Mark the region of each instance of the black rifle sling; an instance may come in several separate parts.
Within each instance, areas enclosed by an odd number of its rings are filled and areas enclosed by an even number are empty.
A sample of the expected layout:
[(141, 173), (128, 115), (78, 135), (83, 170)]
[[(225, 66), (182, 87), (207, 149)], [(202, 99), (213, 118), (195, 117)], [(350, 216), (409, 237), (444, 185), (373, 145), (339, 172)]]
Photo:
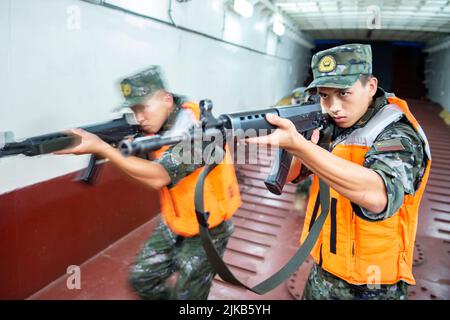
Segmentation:
[[(267, 279), (255, 286), (251, 288), (244, 284), (238, 279), (234, 275), (229, 269), (215, 248), (208, 229), (208, 222), (209, 213), (204, 211), (204, 185), (207, 175), (218, 165), (214, 163), (205, 165), (197, 180), (195, 192), (195, 209), (198, 222), (201, 240), (208, 259), (217, 273), (223, 280), (235, 285), (243, 287), (253, 292), (261, 295), (270, 291), (282, 283), (292, 274), (296, 271), (309, 255), (318, 238), (324, 223), (328, 215), (330, 203), (330, 193), (329, 186), (319, 179), (320, 193), (321, 213), (310, 230), (303, 244), (297, 251), (293, 257), (277, 272)], [(220, 148), (216, 148), (216, 152), (225, 152)], [(208, 158), (206, 163), (210, 163)]]

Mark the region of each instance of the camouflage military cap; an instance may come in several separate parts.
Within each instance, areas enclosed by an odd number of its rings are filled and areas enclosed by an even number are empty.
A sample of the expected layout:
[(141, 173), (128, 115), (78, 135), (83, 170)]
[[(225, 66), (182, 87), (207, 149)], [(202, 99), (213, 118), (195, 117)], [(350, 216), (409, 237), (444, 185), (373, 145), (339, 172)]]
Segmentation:
[(291, 97), (297, 101), (301, 102), (305, 101), (307, 94), (308, 93), (304, 90), (307, 88), (303, 87), (298, 87), (293, 90), (291, 94)]
[(120, 83), (121, 90), (123, 95), (125, 99), (125, 103), (121, 107), (130, 107), (141, 102), (142, 98), (157, 91), (163, 89), (163, 91), (166, 87), (163, 80), (162, 72), (160, 67), (154, 65), (136, 74), (123, 79)]
[(352, 86), (359, 78), (361, 74), (372, 74), (372, 54), (370, 45), (358, 44), (346, 44), (318, 52), (312, 58), (311, 66), (314, 79), (306, 90), (318, 87), (327, 87), (344, 89)]

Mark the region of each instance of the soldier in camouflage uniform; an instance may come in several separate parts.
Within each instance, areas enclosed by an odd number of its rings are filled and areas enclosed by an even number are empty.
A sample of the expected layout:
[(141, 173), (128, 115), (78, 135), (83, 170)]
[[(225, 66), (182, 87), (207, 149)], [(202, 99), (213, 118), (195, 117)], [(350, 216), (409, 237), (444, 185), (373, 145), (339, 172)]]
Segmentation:
[(302, 103), (306, 101), (309, 94), (305, 91), (306, 87), (298, 87), (294, 89), (293, 89), (291, 93), (288, 95), (284, 97), (276, 103), (277, 106), (294, 105), (296, 105)]
[[(386, 219), (390, 217), (398, 210), (402, 203), (404, 194), (414, 194), (417, 185), (424, 172), (424, 152), (422, 142), (410, 125), (401, 121), (389, 125), (376, 139), (374, 145), (366, 155), (364, 166), (375, 171), (383, 178), (388, 196), (387, 209), (380, 213), (369, 212), (361, 206), (361, 211), (366, 218), (375, 221)], [(319, 265), (314, 264), (310, 273), (303, 295), (303, 299), (377, 299), (381, 300), (392, 299), (406, 300), (408, 296), (408, 283), (401, 281), (393, 285), (381, 285), (374, 290), (365, 285), (353, 285), (344, 281), (324, 270)], [(382, 107), (388, 103), (384, 92), (379, 88), (374, 101), (364, 116), (354, 125), (349, 129), (342, 129), (335, 125), (331, 126), (333, 133), (333, 144), (344, 138), (354, 130), (361, 127)], [(405, 150), (390, 151), (377, 151), (377, 142), (379, 146), (397, 142), (397, 138)], [(306, 169), (302, 173), (305, 177), (311, 173)]]
[[(315, 54), (312, 59), (312, 65), (314, 80), (306, 90), (317, 91), (321, 98), (321, 104), (334, 120), (321, 137), (315, 134), (312, 139), (315, 143), (326, 138), (331, 142), (330, 150), (357, 129), (362, 128), (386, 105), (391, 94), (385, 93), (378, 85), (372, 74), (370, 45), (350, 44), (329, 49)], [(414, 195), (425, 172), (427, 157), (424, 151), (424, 143), (407, 119), (403, 118), (401, 120), (391, 123), (377, 136), (372, 146), (365, 155), (363, 167), (371, 170), (379, 176), (367, 181), (374, 184), (373, 192), (383, 195), (378, 190), (383, 190), (385, 201), (382, 206), (371, 206), (376, 209), (370, 209), (371, 203), (366, 206), (349, 192), (347, 198), (356, 203), (354, 210), (361, 219), (375, 222), (387, 220), (395, 214), (403, 204), (405, 195)], [(393, 284), (359, 285), (350, 283), (323, 269), (320, 262), (314, 264), (309, 275), (303, 294), (303, 299), (408, 299), (408, 285), (404, 280)], [(273, 124), (278, 126), (281, 130), (277, 136), (276, 144), (285, 148), (295, 156), (288, 179), (297, 182), (309, 176), (312, 172), (317, 173), (332, 187), (336, 189), (333, 175), (339, 176), (339, 172), (333, 173), (333, 158), (326, 159), (331, 164), (329, 168), (314, 158), (314, 154), (303, 156), (299, 151), (304, 141), (294, 133), (288, 120), (275, 117), (267, 119)], [(265, 144), (274, 142), (273, 137), (255, 139), (249, 142)], [(369, 84), (373, 87), (372, 95), (363, 92)], [(361, 171), (361, 178), (371, 175), (370, 171)], [(302, 148), (302, 154), (307, 154), (309, 146)], [(341, 167), (346, 163), (336, 162), (335, 166)], [(345, 187), (341, 187), (339, 193), (344, 194)], [(353, 181), (347, 181), (346, 187), (351, 186)], [(360, 168), (349, 167), (349, 172)], [(345, 172), (339, 179), (346, 179)], [(335, 214), (339, 218), (339, 211)], [(380, 182), (384, 188), (380, 188)], [(328, 176), (326, 170), (330, 171)]]
[(306, 91), (306, 87), (298, 87), (293, 90), (291, 94), (291, 104), (296, 105), (296, 104), (300, 104), (306, 101), (307, 99), (308, 94)]
[[(132, 286), (143, 299), (207, 299), (215, 272), (208, 261), (199, 236), (184, 237), (175, 233), (161, 220), (149, 239), (142, 248), (130, 273), (130, 281)], [(175, 95), (166, 91), (160, 68), (155, 65), (137, 74), (126, 78), (120, 83), (125, 102), (121, 108), (131, 108), (143, 130), (150, 134), (172, 130), (179, 125), (179, 118), (185, 117), (181, 123), (185, 125), (192, 124), (196, 117), (181, 106), (185, 101), (184, 97)], [(154, 161), (150, 161), (134, 157), (123, 158), (119, 152), (94, 135), (80, 129), (73, 129), (72, 133), (81, 139), (81, 143), (76, 147), (59, 152), (59, 154), (81, 154), (92, 153), (108, 159), (116, 166), (133, 178), (153, 189), (159, 189), (165, 186), (169, 188), (178, 184), (182, 179), (201, 167), (203, 163), (186, 162), (183, 156), (183, 148), (170, 147)], [(223, 255), (229, 238), (233, 231), (233, 225), (229, 219), (210, 229), (211, 236), (219, 253)], [(191, 152), (202, 155), (204, 146), (196, 146)]]

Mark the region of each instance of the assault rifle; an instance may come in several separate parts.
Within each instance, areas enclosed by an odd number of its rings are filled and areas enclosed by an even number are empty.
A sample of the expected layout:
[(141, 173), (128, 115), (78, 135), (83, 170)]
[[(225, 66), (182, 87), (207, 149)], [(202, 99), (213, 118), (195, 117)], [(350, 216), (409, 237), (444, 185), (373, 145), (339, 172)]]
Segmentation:
[[(58, 132), (31, 137), (19, 142), (14, 141), (12, 132), (7, 132), (3, 134), (4, 143), (0, 147), (0, 158), (22, 154), (29, 157), (46, 154), (61, 150), (69, 147), (74, 144), (75, 139), (72, 135), (62, 132)], [(83, 129), (96, 135), (106, 142), (115, 147), (126, 137), (136, 137), (143, 134), (139, 125), (137, 124), (133, 114), (129, 113), (125, 113), (120, 117), (107, 122), (80, 127)], [(96, 163), (100, 160), (94, 155), (91, 156), (88, 166), (78, 179), (89, 184), (93, 184), (97, 171)]]
[[(212, 114), (212, 109), (213, 105), (211, 100), (204, 100), (200, 101), (201, 117), (200, 123), (183, 134), (171, 135), (156, 135), (149, 137), (140, 137), (133, 140), (124, 140), (119, 145), (119, 149), (122, 155), (127, 156), (153, 151), (159, 149), (164, 146), (174, 145), (182, 142), (193, 141), (200, 139), (210, 141), (218, 136), (224, 137), (223, 142), (225, 143), (231, 139), (237, 138), (250, 132), (255, 136), (270, 134), (276, 127), (270, 124), (265, 117), (268, 114), (274, 114), (292, 121), (299, 132), (309, 139), (314, 129), (319, 129), (327, 125), (329, 117), (323, 113), (319, 101), (312, 99), (299, 105), (283, 106), (235, 113), (223, 114), (216, 118)], [(269, 175), (265, 181), (266, 187), (273, 193), (279, 195), (284, 187), (291, 163), (293, 157), (287, 151), (280, 149), (277, 154)]]

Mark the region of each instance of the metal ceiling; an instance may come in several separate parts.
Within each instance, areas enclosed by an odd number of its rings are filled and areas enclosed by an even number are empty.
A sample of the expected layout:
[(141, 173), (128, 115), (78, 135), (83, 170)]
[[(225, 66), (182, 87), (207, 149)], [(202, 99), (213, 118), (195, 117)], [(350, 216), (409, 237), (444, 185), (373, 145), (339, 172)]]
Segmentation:
[(274, 0), (273, 3), (281, 12), (285, 16), (300, 29), (314, 39), (333, 39), (378, 40), (427, 41), (450, 35), (450, 0), (352, 0), (330, 1), (284, 0)]

